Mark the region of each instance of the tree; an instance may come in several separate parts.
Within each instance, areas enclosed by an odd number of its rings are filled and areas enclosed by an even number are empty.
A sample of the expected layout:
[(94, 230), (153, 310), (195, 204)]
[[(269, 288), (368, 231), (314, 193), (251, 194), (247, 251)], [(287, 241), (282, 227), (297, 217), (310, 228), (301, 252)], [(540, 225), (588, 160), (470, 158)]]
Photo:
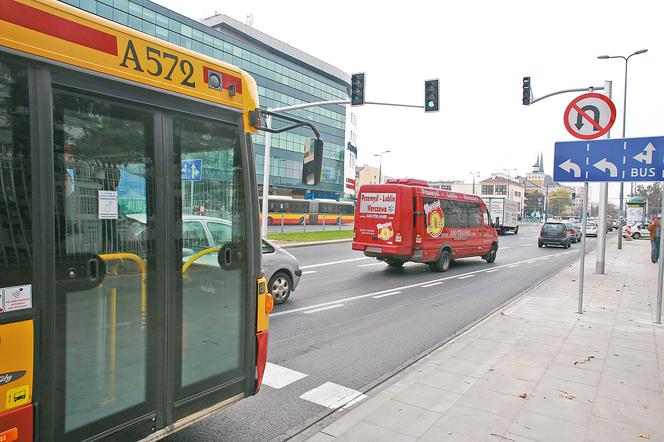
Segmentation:
[(618, 207), (614, 204), (610, 202), (608, 202), (607, 209), (607, 213), (610, 218), (617, 218), (620, 216), (620, 212)]
[(574, 202), (571, 196), (571, 192), (566, 189), (558, 189), (548, 193), (548, 204), (547, 211), (549, 215), (554, 216), (561, 216), (570, 214), (570, 208), (573, 206)]
[(639, 196), (645, 198), (647, 202), (647, 206), (649, 214), (657, 214), (661, 212), (661, 206), (662, 188), (661, 183), (656, 182), (646, 187), (642, 185), (638, 185), (636, 191), (636, 196)]

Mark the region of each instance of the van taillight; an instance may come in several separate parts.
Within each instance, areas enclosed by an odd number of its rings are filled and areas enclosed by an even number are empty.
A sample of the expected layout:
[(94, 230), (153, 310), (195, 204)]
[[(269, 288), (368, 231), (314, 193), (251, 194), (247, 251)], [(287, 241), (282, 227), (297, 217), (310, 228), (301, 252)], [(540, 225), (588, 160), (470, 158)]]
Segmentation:
[(416, 237), (416, 243), (421, 243), (422, 241), (421, 235), (419, 234), (417, 234)]

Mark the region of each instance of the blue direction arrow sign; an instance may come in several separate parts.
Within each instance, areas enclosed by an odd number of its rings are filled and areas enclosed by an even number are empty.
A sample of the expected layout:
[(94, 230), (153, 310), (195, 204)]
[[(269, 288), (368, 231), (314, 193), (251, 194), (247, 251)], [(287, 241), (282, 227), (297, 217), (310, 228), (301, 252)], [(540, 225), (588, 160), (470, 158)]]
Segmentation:
[(202, 159), (193, 159), (191, 160), (181, 160), (181, 181), (202, 181)]
[(554, 162), (554, 180), (564, 182), (647, 181), (664, 181), (664, 137), (646, 137), (641, 138), (607, 139), (588, 141), (560, 142), (555, 143)]

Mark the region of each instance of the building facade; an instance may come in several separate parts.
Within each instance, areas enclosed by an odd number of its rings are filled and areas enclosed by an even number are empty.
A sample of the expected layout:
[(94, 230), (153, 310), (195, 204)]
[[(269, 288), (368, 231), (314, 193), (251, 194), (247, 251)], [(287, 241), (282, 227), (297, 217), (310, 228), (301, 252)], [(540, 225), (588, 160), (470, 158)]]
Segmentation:
[(362, 185), (369, 184), (379, 184), (379, 177), (380, 173), (379, 168), (367, 165), (365, 165), (356, 167), (356, 183), (358, 191)]
[(493, 174), (490, 178), (480, 181), (480, 197), (490, 197), (495, 196), (504, 197), (518, 203), (518, 210), (520, 214), (522, 214), (525, 201), (525, 188), (518, 178), (506, 176), (502, 174)]
[(479, 183), (476, 183), (473, 190), (473, 184), (454, 180), (456, 181), (433, 181), (429, 182), (430, 187), (437, 189), (444, 190), (461, 193), (479, 195), (480, 185)]
[[(234, 19), (224, 15), (216, 15), (200, 22), (191, 19), (147, 0), (60, 0), (65, 3), (178, 45), (237, 66), (251, 74), (257, 82), (261, 106), (265, 108), (277, 108), (301, 103), (336, 100), (348, 100), (350, 76), (339, 69)], [(328, 105), (292, 111), (288, 114), (315, 123), (324, 141), (323, 175), (320, 185), (312, 188), (301, 185), (303, 151), (305, 140), (313, 136), (308, 128), (300, 128), (272, 136), (270, 159), (270, 193), (302, 197), (310, 190), (340, 195), (344, 194), (344, 160), (346, 148), (346, 107), (342, 105)], [(253, 137), (258, 183), (263, 181), (264, 132)], [(281, 124), (273, 118), (273, 128)]]

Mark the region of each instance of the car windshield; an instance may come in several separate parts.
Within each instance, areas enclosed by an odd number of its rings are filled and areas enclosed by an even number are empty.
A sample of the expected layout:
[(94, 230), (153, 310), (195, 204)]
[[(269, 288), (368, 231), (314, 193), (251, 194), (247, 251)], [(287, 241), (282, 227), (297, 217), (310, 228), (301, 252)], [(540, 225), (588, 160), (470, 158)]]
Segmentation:
[(556, 232), (560, 232), (564, 229), (562, 224), (546, 223), (543, 227), (544, 232), (551, 233)]

